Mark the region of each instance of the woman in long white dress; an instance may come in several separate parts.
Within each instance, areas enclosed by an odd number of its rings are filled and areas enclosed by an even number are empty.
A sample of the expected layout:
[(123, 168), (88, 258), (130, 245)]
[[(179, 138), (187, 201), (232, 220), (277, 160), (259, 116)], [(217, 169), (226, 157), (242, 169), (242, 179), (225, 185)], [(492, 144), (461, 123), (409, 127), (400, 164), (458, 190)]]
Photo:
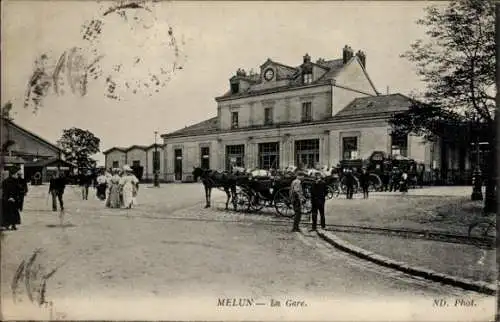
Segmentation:
[(138, 178), (134, 175), (130, 166), (126, 165), (123, 168), (124, 174), (121, 179), (120, 184), (122, 188), (123, 199), (123, 203), (125, 208), (131, 208), (137, 191), (137, 186), (139, 182)]

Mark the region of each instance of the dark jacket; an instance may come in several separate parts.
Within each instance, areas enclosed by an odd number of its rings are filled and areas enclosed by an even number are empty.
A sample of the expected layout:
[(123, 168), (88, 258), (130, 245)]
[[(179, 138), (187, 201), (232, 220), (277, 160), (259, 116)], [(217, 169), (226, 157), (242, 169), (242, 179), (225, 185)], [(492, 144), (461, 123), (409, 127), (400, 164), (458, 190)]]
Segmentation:
[(345, 176), (345, 185), (350, 186), (354, 186), (355, 182), (355, 180), (354, 176), (352, 172), (348, 172)]
[(17, 178), (14, 178), (10, 177), (3, 180), (2, 185), (2, 200), (5, 204), (10, 198), (13, 198), (16, 202), (20, 200), (20, 197), (22, 193)]
[(59, 177), (55, 178), (52, 178), (50, 181), (49, 187), (49, 191), (53, 191), (63, 193), (66, 185), (66, 181), (64, 177)]
[(22, 195), (26, 195), (28, 191), (28, 189), (27, 180), (23, 178), (17, 178), (18, 184), (21, 191)]
[(367, 173), (362, 173), (359, 178), (360, 185), (363, 187), (365, 187), (369, 186), (370, 180), (370, 175), (367, 171)]
[(319, 180), (312, 183), (310, 191), (312, 200), (325, 200), (328, 192), (327, 186), (325, 181), (323, 180)]
[(91, 177), (93, 176), (85, 175), (80, 175), (79, 182), (80, 185), (83, 186), (88, 186), (92, 185), (93, 178)]

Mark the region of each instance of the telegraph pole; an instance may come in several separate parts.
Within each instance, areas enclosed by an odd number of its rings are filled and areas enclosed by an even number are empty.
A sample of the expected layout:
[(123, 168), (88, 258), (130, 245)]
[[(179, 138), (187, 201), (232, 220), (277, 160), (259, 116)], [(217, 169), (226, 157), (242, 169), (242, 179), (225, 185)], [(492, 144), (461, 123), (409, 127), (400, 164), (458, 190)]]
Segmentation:
[(157, 164), (158, 166), (159, 161), (157, 145), (157, 137), (158, 131), (156, 131), (154, 132), (155, 136), (154, 155), (154, 159), (153, 157), (154, 162), (153, 166), (154, 172), (154, 187), (159, 187), (159, 173), (158, 175), (159, 170)]

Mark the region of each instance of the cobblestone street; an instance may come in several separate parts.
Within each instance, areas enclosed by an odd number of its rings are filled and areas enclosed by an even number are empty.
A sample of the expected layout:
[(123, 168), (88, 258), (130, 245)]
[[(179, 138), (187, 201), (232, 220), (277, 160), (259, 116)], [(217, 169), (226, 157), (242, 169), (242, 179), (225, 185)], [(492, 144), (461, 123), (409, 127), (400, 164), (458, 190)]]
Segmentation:
[[(412, 313), (415, 318), (422, 317), (431, 308), (434, 299), (464, 297), (481, 299), (482, 295), (412, 277), (353, 257), (331, 247), (312, 234), (290, 234), (291, 222), (267, 215), (243, 214), (220, 210), (224, 206), (225, 194), (216, 190), (212, 194), (214, 208), (205, 210), (201, 184), (169, 184), (157, 189), (142, 185), (140, 190), (139, 204), (135, 209), (127, 210), (106, 209), (92, 194), (88, 201), (82, 201), (77, 187), (68, 186), (65, 196), (67, 209), (63, 227), (59, 226), (58, 214), (51, 211), (46, 199), (47, 187), (31, 187), (18, 231), (3, 232), (2, 249), (2, 301), (4, 317), (11, 318), (31, 312), (24, 309), (28, 298), (16, 306), (12, 301), (12, 284), (18, 265), (30, 256), (36, 248), (44, 249), (38, 259), (45, 271), (61, 266), (48, 281), (45, 297), (54, 303), (55, 310), (62, 313), (64, 318), (89, 319), (119, 318), (112, 311), (114, 301), (130, 301), (131, 305), (116, 305), (125, 318), (159, 319), (212, 317), (222, 319), (231, 318), (232, 310), (217, 308), (218, 298), (250, 298), (267, 302), (271, 298), (296, 298), (307, 302), (337, 300), (333, 305), (342, 308), (346, 299), (380, 299), (384, 304), (376, 308), (390, 317), (403, 318)], [(326, 304), (311, 305), (302, 311), (248, 311), (249, 317), (259, 319), (333, 319), (328, 315), (311, 315)], [(206, 315), (197, 315), (189, 309), (173, 305), (180, 313), (169, 312), (165, 301), (163, 311), (148, 312), (146, 317), (137, 310), (138, 303), (181, 298), (192, 304), (197, 301)], [(405, 312), (391, 311), (387, 306), (393, 299), (405, 307)], [(453, 314), (479, 316), (470, 310), (456, 308)], [(425, 305), (413, 307), (410, 303), (421, 299)], [(479, 310), (484, 314), (491, 308), (487, 306)], [(344, 315), (346, 319), (359, 317), (356, 315)], [(92, 303), (92, 311), (87, 311), (87, 304)]]

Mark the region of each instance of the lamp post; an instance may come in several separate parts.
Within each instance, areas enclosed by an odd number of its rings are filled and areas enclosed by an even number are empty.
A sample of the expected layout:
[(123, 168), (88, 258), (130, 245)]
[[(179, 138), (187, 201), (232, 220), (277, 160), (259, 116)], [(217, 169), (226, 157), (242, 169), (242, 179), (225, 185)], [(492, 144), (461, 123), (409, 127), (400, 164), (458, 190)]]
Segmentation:
[(158, 171), (159, 171), (157, 167), (158, 161), (159, 157), (158, 159), (157, 141), (157, 137), (158, 131), (156, 131), (154, 132), (155, 136), (154, 155), (154, 159), (153, 157), (154, 162), (153, 166), (154, 172), (154, 187), (159, 187), (159, 180)]
[[(473, 190), (471, 196), (471, 200), (483, 200), (482, 189), (482, 181), (481, 179), (482, 175), (480, 167), (480, 146), (479, 133), (477, 128), (475, 137), (476, 137), (475, 147), (476, 157), (476, 164), (473, 173), (472, 178)], [(480, 120), (476, 119), (476, 127), (479, 127), (479, 121)]]

